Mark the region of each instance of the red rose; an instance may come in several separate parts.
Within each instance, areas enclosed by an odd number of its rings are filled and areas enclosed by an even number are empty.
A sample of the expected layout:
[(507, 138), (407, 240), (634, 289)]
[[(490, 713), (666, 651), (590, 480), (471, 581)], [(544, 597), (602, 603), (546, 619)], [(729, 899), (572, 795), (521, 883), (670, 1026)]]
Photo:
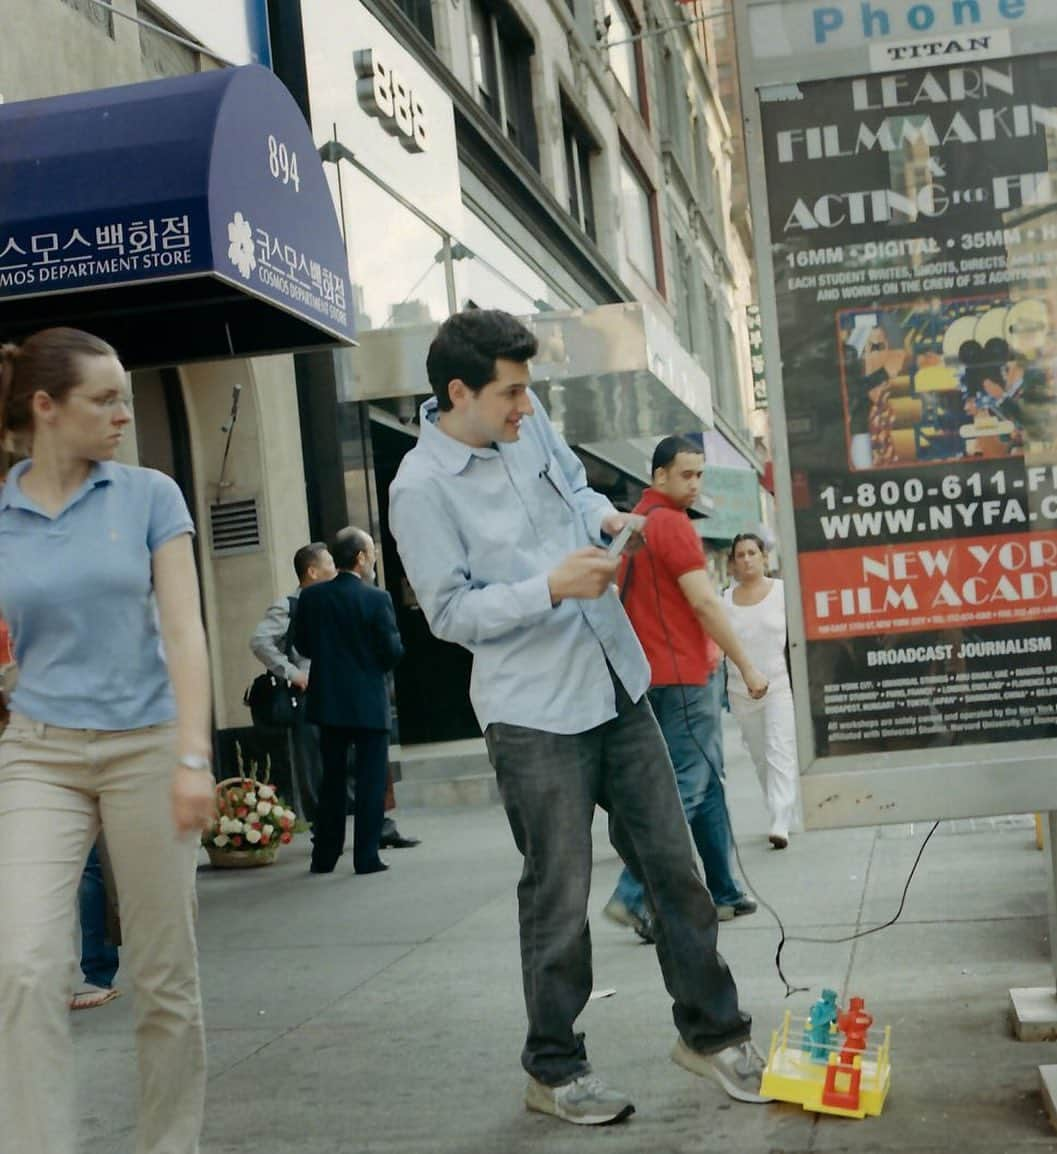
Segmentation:
[(232, 845), (236, 848), (241, 847), (243, 838), (239, 835), (235, 835), (232, 839)]
[(292, 835), (289, 831), (284, 831), (280, 836), (280, 844), (289, 844), (292, 840)]
[(236, 809), (236, 817), (241, 819), (246, 817), (248, 813), (248, 808), (244, 806), (240, 806), (240, 807)]
[(268, 845), (271, 839), (271, 833), (270, 828), (266, 827), (262, 829), (261, 844)]

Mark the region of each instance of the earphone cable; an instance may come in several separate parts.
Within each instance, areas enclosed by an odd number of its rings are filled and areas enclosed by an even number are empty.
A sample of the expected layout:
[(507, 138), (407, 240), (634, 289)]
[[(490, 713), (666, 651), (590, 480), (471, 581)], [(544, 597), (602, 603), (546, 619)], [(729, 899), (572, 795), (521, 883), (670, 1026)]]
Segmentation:
[[(724, 797), (723, 811), (738, 867), (748, 887), (760, 904), (774, 919), (780, 933), (774, 961), (777, 972), (784, 986), (786, 999), (797, 992), (810, 992), (810, 987), (793, 985), (785, 975), (782, 965), (782, 955), (787, 942), (819, 944), (842, 944), (875, 934), (894, 925), (902, 916), (909, 890), (925, 848), (939, 826), (939, 820), (934, 823), (920, 846), (905, 883), (898, 909), (892, 918), (881, 924), (840, 937), (827, 938), (788, 934), (777, 910), (760, 894), (745, 868)], [(655, 563), (649, 546), (646, 542), (639, 551), (645, 552), (650, 564), (658, 617), (676, 676), (679, 680), (684, 717), (688, 734), (707, 764), (711, 764), (707, 753), (698, 738), (691, 719), (686, 694), (686, 687), (682, 682), (676, 652), (663, 611)], [(631, 557), (627, 566), (622, 598), (626, 593), (635, 557)]]

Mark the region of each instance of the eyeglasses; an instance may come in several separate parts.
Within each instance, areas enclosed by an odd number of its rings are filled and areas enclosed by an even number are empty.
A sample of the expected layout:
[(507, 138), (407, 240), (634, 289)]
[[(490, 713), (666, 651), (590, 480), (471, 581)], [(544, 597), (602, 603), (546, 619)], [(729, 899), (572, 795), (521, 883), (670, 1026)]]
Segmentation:
[(888, 347), (886, 342), (874, 342), (868, 345), (868, 351), (884, 351)]

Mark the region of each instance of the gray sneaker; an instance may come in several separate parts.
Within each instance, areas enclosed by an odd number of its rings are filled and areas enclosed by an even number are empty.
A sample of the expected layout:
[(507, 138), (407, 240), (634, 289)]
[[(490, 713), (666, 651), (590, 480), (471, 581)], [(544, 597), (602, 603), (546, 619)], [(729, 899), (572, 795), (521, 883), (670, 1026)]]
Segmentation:
[(577, 1125), (605, 1125), (622, 1121), (634, 1113), (634, 1106), (626, 1095), (611, 1089), (593, 1074), (584, 1074), (568, 1083), (555, 1087), (548, 1086), (531, 1077), (528, 1082), (525, 1099), (527, 1109), (554, 1116)]
[(619, 899), (613, 896), (602, 910), (603, 916), (615, 923), (632, 929), (641, 937), (648, 941), (652, 941), (653, 939), (646, 919), (629, 908)]
[(715, 1080), (729, 1096), (739, 1101), (750, 1103), (766, 1103), (775, 1100), (760, 1093), (761, 1080), (766, 1064), (765, 1059), (750, 1040), (726, 1048), (716, 1053), (705, 1054), (692, 1050), (680, 1037), (671, 1055), (673, 1062), (692, 1073)]

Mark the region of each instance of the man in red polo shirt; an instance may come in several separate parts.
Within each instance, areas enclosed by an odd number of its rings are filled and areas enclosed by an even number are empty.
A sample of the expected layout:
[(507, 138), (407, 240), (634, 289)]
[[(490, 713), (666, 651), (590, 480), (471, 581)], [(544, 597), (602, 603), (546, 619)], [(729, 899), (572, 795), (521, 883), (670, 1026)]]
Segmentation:
[[(721, 649), (740, 670), (753, 697), (764, 696), (768, 683), (750, 662), (734, 634), (708, 574), (703, 546), (686, 512), (700, 494), (704, 463), (703, 450), (689, 439), (668, 436), (657, 445), (652, 459), (652, 484), (633, 511), (646, 517), (644, 548), (625, 563), (620, 577), (624, 605), (652, 668), (649, 699), (665, 739), (674, 767), (684, 810), (720, 921), (755, 912), (757, 903), (741, 889), (731, 870), (732, 839), (724, 789), (721, 717), (722, 677), (718, 671)], [(630, 926), (647, 939), (652, 938), (642, 884), (626, 867), (604, 912), (611, 920)]]

